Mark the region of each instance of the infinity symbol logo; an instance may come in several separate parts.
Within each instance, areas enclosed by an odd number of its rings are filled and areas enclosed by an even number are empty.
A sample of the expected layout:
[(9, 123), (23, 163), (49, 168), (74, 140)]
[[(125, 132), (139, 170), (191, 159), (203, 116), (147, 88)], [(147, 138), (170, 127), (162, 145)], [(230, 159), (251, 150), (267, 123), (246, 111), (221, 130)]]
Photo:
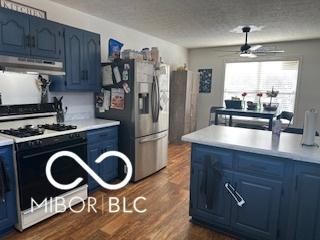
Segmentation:
[(130, 161), (126, 155), (117, 151), (109, 151), (104, 153), (97, 158), (95, 162), (99, 164), (105, 159), (109, 157), (114, 156), (121, 158), (125, 163), (127, 167), (127, 174), (123, 181), (117, 184), (109, 184), (105, 182), (75, 153), (68, 151), (60, 151), (51, 156), (47, 163), (46, 168), (46, 175), (50, 183), (55, 187), (62, 190), (69, 190), (74, 188), (78, 186), (84, 179), (80, 177), (76, 179), (76, 180), (69, 184), (61, 184), (56, 181), (53, 177), (51, 171), (51, 167), (55, 160), (61, 157), (69, 157), (75, 160), (92, 178), (104, 188), (111, 190), (116, 190), (121, 188), (127, 185), (130, 180), (132, 176), (132, 165)]

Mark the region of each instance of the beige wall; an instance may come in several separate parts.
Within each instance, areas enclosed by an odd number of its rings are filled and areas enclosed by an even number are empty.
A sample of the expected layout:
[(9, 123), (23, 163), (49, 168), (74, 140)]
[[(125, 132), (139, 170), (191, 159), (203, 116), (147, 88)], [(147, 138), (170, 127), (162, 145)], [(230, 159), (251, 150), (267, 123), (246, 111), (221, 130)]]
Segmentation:
[[(308, 41), (301, 41), (287, 42), (271, 44), (286, 51), (285, 53), (272, 58), (260, 57), (259, 60), (276, 59), (300, 59), (299, 85), (297, 90), (298, 94), (296, 98), (295, 117), (295, 127), (303, 127), (304, 113), (305, 111), (311, 108), (316, 108), (320, 113), (320, 40), (310, 40)], [(236, 55), (231, 57), (226, 53), (220, 51), (223, 50), (237, 49), (237, 47), (223, 47), (219, 48), (207, 48), (193, 49), (189, 50), (189, 68), (195, 72), (200, 68), (213, 68), (213, 77), (212, 92), (209, 94), (199, 94), (199, 97), (197, 113), (197, 130), (208, 125), (209, 109), (212, 106), (219, 106), (223, 104), (224, 75), (225, 67), (225, 62), (236, 60), (244, 60)], [(318, 126), (320, 129), (320, 116), (318, 122)]]

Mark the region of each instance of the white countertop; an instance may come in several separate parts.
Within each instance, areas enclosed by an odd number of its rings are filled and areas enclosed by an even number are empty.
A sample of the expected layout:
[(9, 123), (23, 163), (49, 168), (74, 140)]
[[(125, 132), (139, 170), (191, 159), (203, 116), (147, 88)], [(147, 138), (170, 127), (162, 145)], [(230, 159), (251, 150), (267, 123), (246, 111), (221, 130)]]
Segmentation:
[[(281, 133), (279, 141), (272, 139), (272, 132), (270, 131), (257, 130), (213, 125), (181, 137), (183, 141), (218, 147), (242, 151), (287, 158), (300, 161), (316, 163), (320, 164), (320, 147), (301, 146), (301, 141), (302, 135), (287, 133)], [(320, 146), (320, 138), (316, 137), (316, 143)]]
[(0, 146), (5, 146), (13, 144), (13, 140), (11, 139), (0, 136)]
[(76, 125), (78, 131), (86, 131), (91, 130), (108, 127), (115, 126), (119, 125), (120, 123), (119, 121), (109, 120), (92, 118), (92, 119), (77, 120), (69, 121), (64, 122), (64, 124), (68, 125), (68, 124), (72, 125)]

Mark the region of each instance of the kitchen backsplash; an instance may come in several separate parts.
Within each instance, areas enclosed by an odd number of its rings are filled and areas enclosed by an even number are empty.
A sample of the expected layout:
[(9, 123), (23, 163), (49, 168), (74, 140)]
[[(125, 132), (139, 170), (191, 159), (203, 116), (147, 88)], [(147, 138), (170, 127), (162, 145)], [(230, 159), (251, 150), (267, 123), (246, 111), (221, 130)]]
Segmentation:
[[(25, 104), (40, 103), (40, 92), (36, 84), (37, 75), (31, 75), (18, 73), (4, 72), (0, 72), (0, 91), (2, 98), (2, 105)], [(94, 117), (94, 94), (90, 92), (80, 92), (76, 93), (64, 92), (50, 92), (49, 97), (50, 101), (55, 96), (59, 98), (63, 95), (63, 106), (65, 109), (66, 105), (68, 109), (65, 115), (65, 120), (77, 120), (90, 118)]]

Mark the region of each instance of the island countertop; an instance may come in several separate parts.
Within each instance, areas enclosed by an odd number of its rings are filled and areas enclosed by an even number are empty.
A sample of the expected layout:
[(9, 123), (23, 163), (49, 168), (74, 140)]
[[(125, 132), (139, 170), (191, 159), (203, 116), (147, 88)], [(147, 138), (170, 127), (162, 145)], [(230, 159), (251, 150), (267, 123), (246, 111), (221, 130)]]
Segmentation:
[[(301, 141), (302, 135), (287, 133), (281, 133), (279, 141), (273, 140), (271, 131), (268, 131), (249, 129), (221, 126), (213, 125), (183, 136), (181, 140), (188, 142), (223, 148), (273, 156), (292, 159), (294, 160), (306, 162), (316, 163), (320, 164), (320, 151), (319, 147), (302, 146)], [(320, 138), (316, 136), (316, 143), (320, 145)]]

